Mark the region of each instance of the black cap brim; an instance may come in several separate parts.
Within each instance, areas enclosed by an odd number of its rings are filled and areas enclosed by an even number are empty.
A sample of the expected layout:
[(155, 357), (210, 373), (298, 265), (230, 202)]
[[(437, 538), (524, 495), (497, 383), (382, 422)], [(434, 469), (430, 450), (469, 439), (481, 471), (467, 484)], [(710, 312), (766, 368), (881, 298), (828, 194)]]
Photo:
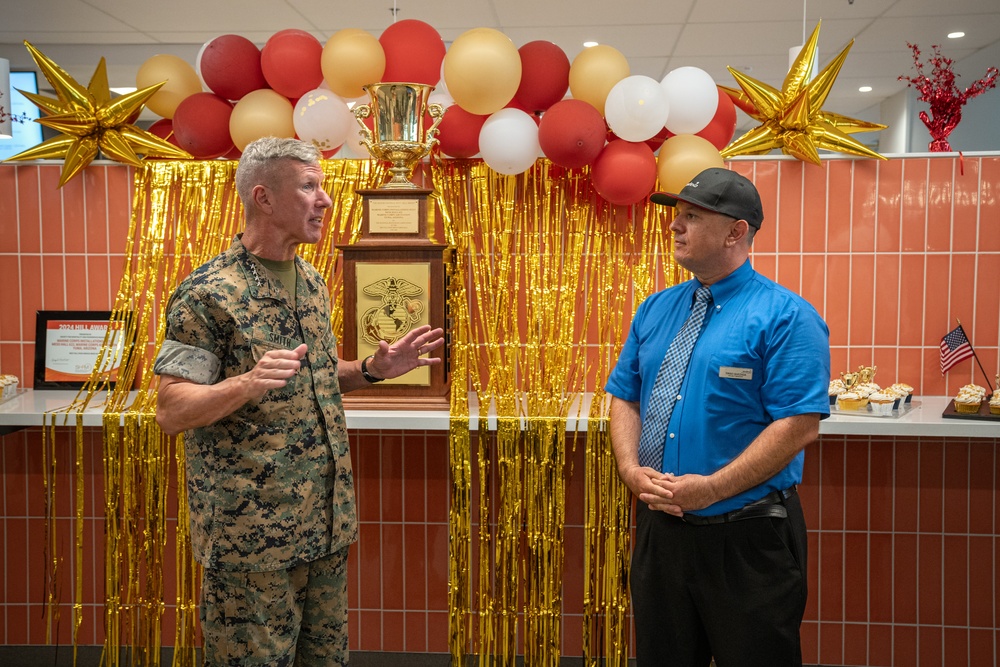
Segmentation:
[(679, 200), (678, 196), (674, 194), (663, 192), (654, 192), (649, 197), (650, 201), (656, 204), (672, 207), (676, 205)]

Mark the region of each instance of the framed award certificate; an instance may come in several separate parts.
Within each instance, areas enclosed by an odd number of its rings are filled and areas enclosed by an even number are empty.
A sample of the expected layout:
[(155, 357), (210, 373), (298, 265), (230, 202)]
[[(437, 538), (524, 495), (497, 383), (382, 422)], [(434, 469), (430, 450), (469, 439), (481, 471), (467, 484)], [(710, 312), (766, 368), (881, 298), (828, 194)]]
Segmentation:
[(96, 370), (101, 378), (113, 385), (117, 380), (119, 370), (128, 351), (124, 343), (127, 321), (111, 321), (112, 312), (108, 311), (37, 311), (36, 319), (34, 389), (51, 389), (82, 388)]

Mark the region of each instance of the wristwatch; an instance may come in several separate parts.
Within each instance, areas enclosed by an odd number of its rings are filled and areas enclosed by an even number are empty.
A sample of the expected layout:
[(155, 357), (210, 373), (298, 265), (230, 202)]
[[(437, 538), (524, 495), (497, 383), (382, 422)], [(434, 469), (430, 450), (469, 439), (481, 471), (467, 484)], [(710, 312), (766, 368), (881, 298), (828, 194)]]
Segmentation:
[(374, 355), (370, 355), (361, 361), (361, 372), (364, 378), (370, 383), (376, 383), (381, 382), (386, 378), (380, 378), (373, 375), (369, 372), (367, 366), (368, 362), (374, 359)]

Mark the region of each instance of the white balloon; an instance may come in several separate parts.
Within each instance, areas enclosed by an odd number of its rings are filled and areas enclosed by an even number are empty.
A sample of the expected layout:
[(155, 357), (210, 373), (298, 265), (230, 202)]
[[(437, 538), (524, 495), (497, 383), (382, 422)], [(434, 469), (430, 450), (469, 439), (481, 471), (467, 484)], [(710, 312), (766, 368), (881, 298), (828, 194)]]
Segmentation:
[(669, 107), (669, 112), (664, 126), (674, 134), (695, 134), (705, 128), (712, 120), (717, 110), (718, 102), (718, 89), (712, 77), (706, 72), (696, 67), (680, 67), (669, 72), (661, 82)]
[(312, 142), (323, 151), (329, 151), (335, 149), (345, 142), (352, 130), (359, 130), (354, 116), (343, 99), (328, 89), (318, 88), (303, 95), (296, 104), (293, 114), (293, 126), (298, 137), (304, 141)]
[(435, 89), (432, 95), (435, 93), (440, 93), (445, 95), (451, 98), (451, 95), (447, 87), (444, 77), (444, 63), (442, 59), (442, 63), (440, 69), (439, 80), (435, 85)]
[(612, 87), (605, 102), (605, 118), (611, 130), (620, 138), (632, 142), (646, 141), (656, 135), (665, 125), (670, 107), (663, 86), (653, 78), (640, 75), (634, 75), (621, 80)]
[(349, 133), (348, 137), (343, 144), (340, 149), (333, 157), (337, 159), (371, 159), (371, 156), (367, 149), (361, 142), (361, 138), (359, 133)]
[(492, 114), (485, 122), (480, 132), (479, 139), (480, 152), (485, 163), (492, 169), (500, 173), (509, 175), (522, 173), (532, 166), (540, 152), (538, 137), (538, 127), (534, 120), (524, 111), (512, 108), (504, 108)]
[(428, 104), (439, 104), (446, 109), (455, 103), (453, 98), (445, 92), (440, 92), (436, 90), (428, 95)]
[(200, 48), (195, 59), (194, 69), (200, 80), (203, 90), (212, 90), (207, 85), (202, 74), (201, 68), (201, 64), (204, 53), (208, 47), (217, 37), (213, 37), (213, 38), (204, 43)]

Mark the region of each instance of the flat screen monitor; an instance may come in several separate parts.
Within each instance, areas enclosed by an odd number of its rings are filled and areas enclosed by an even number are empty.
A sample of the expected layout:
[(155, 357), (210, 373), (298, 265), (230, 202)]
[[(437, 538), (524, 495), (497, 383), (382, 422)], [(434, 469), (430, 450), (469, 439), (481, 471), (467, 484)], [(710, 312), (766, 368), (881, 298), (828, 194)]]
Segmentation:
[[(34, 121), (40, 114), (40, 109), (17, 91), (22, 90), (38, 94), (37, 74), (33, 71), (10, 71), (10, 90), (9, 111), (14, 118), (12, 125), (12, 139), (0, 138), (0, 160), (3, 160), (41, 143), (43, 139), (42, 126)], [(7, 100), (3, 100), (3, 107), (8, 108)]]

